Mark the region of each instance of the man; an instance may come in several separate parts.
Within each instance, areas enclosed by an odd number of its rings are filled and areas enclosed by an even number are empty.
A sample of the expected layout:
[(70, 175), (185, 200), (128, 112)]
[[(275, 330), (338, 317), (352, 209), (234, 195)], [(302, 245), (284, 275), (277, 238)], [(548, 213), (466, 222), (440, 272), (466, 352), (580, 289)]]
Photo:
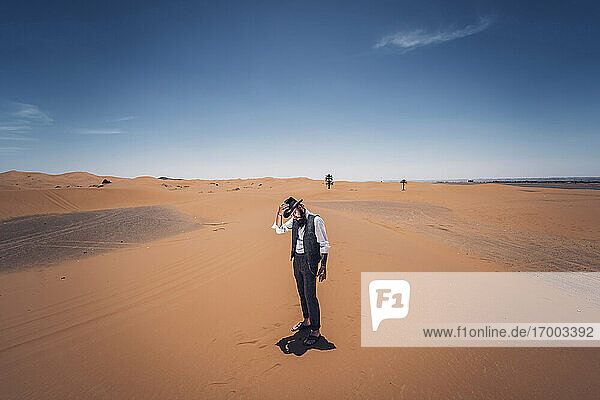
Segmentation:
[[(305, 346), (312, 346), (317, 342), (320, 336), (320, 311), (319, 304), (316, 294), (316, 280), (322, 281), (326, 279), (326, 269), (327, 257), (330, 246), (326, 234), (325, 223), (321, 217), (310, 212), (301, 204), (302, 200), (296, 201), (293, 197), (289, 197), (278, 209), (275, 223), (272, 227), (278, 235), (292, 230), (291, 258), (293, 262), (293, 268), (304, 319), (291, 328), (292, 331), (311, 329), (304, 341)], [(283, 224), (283, 217), (287, 218), (291, 215), (293, 217)], [(322, 267), (318, 267), (320, 261)]]

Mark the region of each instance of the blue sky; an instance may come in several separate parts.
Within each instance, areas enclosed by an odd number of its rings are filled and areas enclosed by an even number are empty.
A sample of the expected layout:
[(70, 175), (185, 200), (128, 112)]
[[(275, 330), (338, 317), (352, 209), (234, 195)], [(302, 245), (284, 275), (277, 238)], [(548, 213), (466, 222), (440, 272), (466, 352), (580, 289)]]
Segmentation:
[(224, 178), (270, 176), (306, 176), (320, 179), (329, 171), (338, 179), (362, 180), (548, 176), (598, 176), (600, 139), (600, 6), (591, 1), (496, 2), (354, 1), (331, 2), (161, 1), (108, 1), (3, 2), (0, 6), (0, 171), (13, 169), (57, 173), (80, 170), (120, 176), (163, 175), (189, 178)]

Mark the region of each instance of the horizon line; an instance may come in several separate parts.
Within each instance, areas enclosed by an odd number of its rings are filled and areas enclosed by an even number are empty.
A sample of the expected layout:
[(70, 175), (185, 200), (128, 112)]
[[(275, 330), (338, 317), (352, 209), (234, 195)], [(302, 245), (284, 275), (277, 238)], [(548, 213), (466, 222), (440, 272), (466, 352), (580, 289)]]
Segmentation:
[[(341, 182), (399, 182), (403, 179), (413, 182), (421, 182), (425, 183), (438, 182), (469, 181), (510, 180), (520, 179), (524, 180), (547, 179), (585, 179), (596, 178), (600, 180), (600, 176), (594, 175), (549, 175), (547, 176), (515, 176), (509, 177), (505, 176), (489, 177), (471, 177), (449, 178), (410, 178), (368, 179), (345, 179), (341, 178), (336, 181)], [(54, 173), (39, 171), (24, 171), (12, 169), (0, 172), (2, 174), (10, 172), (29, 173), (40, 173), (52, 176), (64, 175), (71, 173), (86, 173), (100, 177), (111, 177), (125, 179), (132, 179), (148, 177), (154, 178), (167, 177), (168, 179), (187, 180), (239, 180), (262, 179), (270, 178), (273, 179), (297, 179), (301, 178), (318, 181), (323, 180), (323, 178), (316, 178), (305, 176), (259, 176), (243, 177), (211, 178), (200, 177), (188, 178), (171, 177), (166, 175), (155, 176), (151, 175), (124, 176), (108, 174), (100, 174), (83, 170)]]

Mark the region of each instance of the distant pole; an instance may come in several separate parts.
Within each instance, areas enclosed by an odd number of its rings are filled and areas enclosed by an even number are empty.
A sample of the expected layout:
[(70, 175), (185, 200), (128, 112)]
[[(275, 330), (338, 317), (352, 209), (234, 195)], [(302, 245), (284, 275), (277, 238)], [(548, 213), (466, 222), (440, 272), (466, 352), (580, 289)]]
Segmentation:
[(402, 187), (402, 191), (405, 191), (405, 187), (406, 183), (407, 183), (405, 179), (403, 179), (402, 181), (401, 179)]
[(326, 183), (328, 190), (333, 184), (333, 176), (331, 174), (327, 174), (325, 177), (325, 185)]

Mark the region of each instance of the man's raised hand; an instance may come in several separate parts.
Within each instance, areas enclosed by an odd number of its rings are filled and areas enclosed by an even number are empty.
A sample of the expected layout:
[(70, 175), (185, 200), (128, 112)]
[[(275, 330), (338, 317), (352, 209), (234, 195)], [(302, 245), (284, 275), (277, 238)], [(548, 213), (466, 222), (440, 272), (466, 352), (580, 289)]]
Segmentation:
[(283, 214), (284, 211), (289, 208), (289, 205), (286, 203), (284, 203), (280, 205), (278, 211), (279, 214)]

